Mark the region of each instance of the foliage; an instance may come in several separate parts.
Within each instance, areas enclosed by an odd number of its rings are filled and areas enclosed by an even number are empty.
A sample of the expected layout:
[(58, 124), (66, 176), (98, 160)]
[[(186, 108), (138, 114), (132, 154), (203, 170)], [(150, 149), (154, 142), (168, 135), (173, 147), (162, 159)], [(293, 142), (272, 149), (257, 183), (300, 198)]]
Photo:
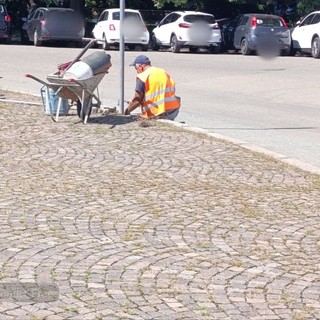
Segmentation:
[(320, 6), (320, 0), (300, 0), (297, 5), (297, 10), (299, 15), (302, 16), (303, 16), (312, 12), (315, 11), (319, 10)]
[[(166, 4), (172, 4), (177, 7), (182, 6), (188, 3), (188, 0), (153, 0), (154, 4), (156, 8), (161, 8), (165, 7)], [(201, 2), (200, 0), (199, 2)]]
[[(84, 11), (87, 18), (95, 17), (99, 15), (104, 9), (111, 8), (118, 8), (120, 4), (119, 5), (119, 0), (85, 0)], [(154, 9), (153, 0), (125, 0), (125, 5), (127, 8), (142, 9)]]
[[(231, 0), (125, 0), (125, 8), (132, 8), (144, 11), (144, 15), (147, 21), (153, 23), (161, 19), (167, 11), (178, 10), (195, 10), (202, 11), (214, 14), (217, 19), (222, 18), (231, 18), (235, 16), (240, 12), (257, 11), (259, 1)], [(121, 0), (38, 0), (34, 0), (38, 6), (58, 6), (62, 5), (68, 7), (81, 11), (87, 22), (92, 21), (92, 18), (97, 18), (104, 9), (108, 8), (119, 7)], [(14, 29), (19, 29), (22, 25), (22, 18), (26, 17), (28, 0), (0, 0), (0, 2), (4, 2), (8, 6), (8, 10), (12, 17), (12, 24)], [(315, 6), (320, 3), (320, 0), (301, 0), (303, 11), (307, 11), (310, 6), (309, 2)]]

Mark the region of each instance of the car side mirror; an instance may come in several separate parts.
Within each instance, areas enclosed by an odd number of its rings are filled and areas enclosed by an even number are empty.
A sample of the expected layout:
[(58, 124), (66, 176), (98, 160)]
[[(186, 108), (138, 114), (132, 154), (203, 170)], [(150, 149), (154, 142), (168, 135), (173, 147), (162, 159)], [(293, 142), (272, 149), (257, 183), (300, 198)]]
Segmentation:
[(26, 22), (27, 20), (26, 16), (25, 18), (24, 16), (22, 19), (23, 22)]
[(295, 25), (298, 26), (302, 23), (301, 22), (300, 20), (296, 22)]

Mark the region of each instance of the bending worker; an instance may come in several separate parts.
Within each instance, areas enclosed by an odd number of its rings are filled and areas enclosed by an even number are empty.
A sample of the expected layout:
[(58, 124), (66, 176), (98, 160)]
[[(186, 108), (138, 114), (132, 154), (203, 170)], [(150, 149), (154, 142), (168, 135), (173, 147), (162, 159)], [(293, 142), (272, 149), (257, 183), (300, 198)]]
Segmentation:
[(141, 117), (146, 118), (156, 118), (173, 120), (178, 116), (180, 105), (180, 98), (175, 95), (175, 82), (166, 71), (160, 68), (152, 66), (149, 58), (143, 55), (141, 55), (135, 58), (134, 62), (129, 65), (134, 66), (137, 72), (136, 85), (134, 98), (131, 101), (125, 111), (125, 115), (129, 115), (134, 110), (141, 105)]

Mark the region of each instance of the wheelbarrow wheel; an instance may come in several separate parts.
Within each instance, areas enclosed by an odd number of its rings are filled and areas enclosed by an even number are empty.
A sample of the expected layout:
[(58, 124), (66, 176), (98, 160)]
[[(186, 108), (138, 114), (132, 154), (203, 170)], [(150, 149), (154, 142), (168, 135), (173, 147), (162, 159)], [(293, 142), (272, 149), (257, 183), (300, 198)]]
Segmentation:
[[(77, 114), (79, 118), (83, 121), (84, 121), (85, 117), (85, 112), (84, 112), (81, 114), (82, 105), (79, 99), (77, 102)], [(88, 114), (88, 118), (89, 118), (91, 114), (92, 108), (91, 103), (90, 105), (90, 109)]]

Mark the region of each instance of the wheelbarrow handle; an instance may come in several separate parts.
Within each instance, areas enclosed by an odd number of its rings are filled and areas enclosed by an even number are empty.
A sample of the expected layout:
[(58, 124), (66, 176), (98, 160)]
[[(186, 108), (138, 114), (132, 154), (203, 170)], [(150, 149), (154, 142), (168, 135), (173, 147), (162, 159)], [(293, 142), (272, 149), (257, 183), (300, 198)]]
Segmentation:
[(27, 73), (26, 75), (25, 73), (25, 77), (30, 78), (37, 81), (46, 86), (48, 86), (48, 83), (32, 75)]

